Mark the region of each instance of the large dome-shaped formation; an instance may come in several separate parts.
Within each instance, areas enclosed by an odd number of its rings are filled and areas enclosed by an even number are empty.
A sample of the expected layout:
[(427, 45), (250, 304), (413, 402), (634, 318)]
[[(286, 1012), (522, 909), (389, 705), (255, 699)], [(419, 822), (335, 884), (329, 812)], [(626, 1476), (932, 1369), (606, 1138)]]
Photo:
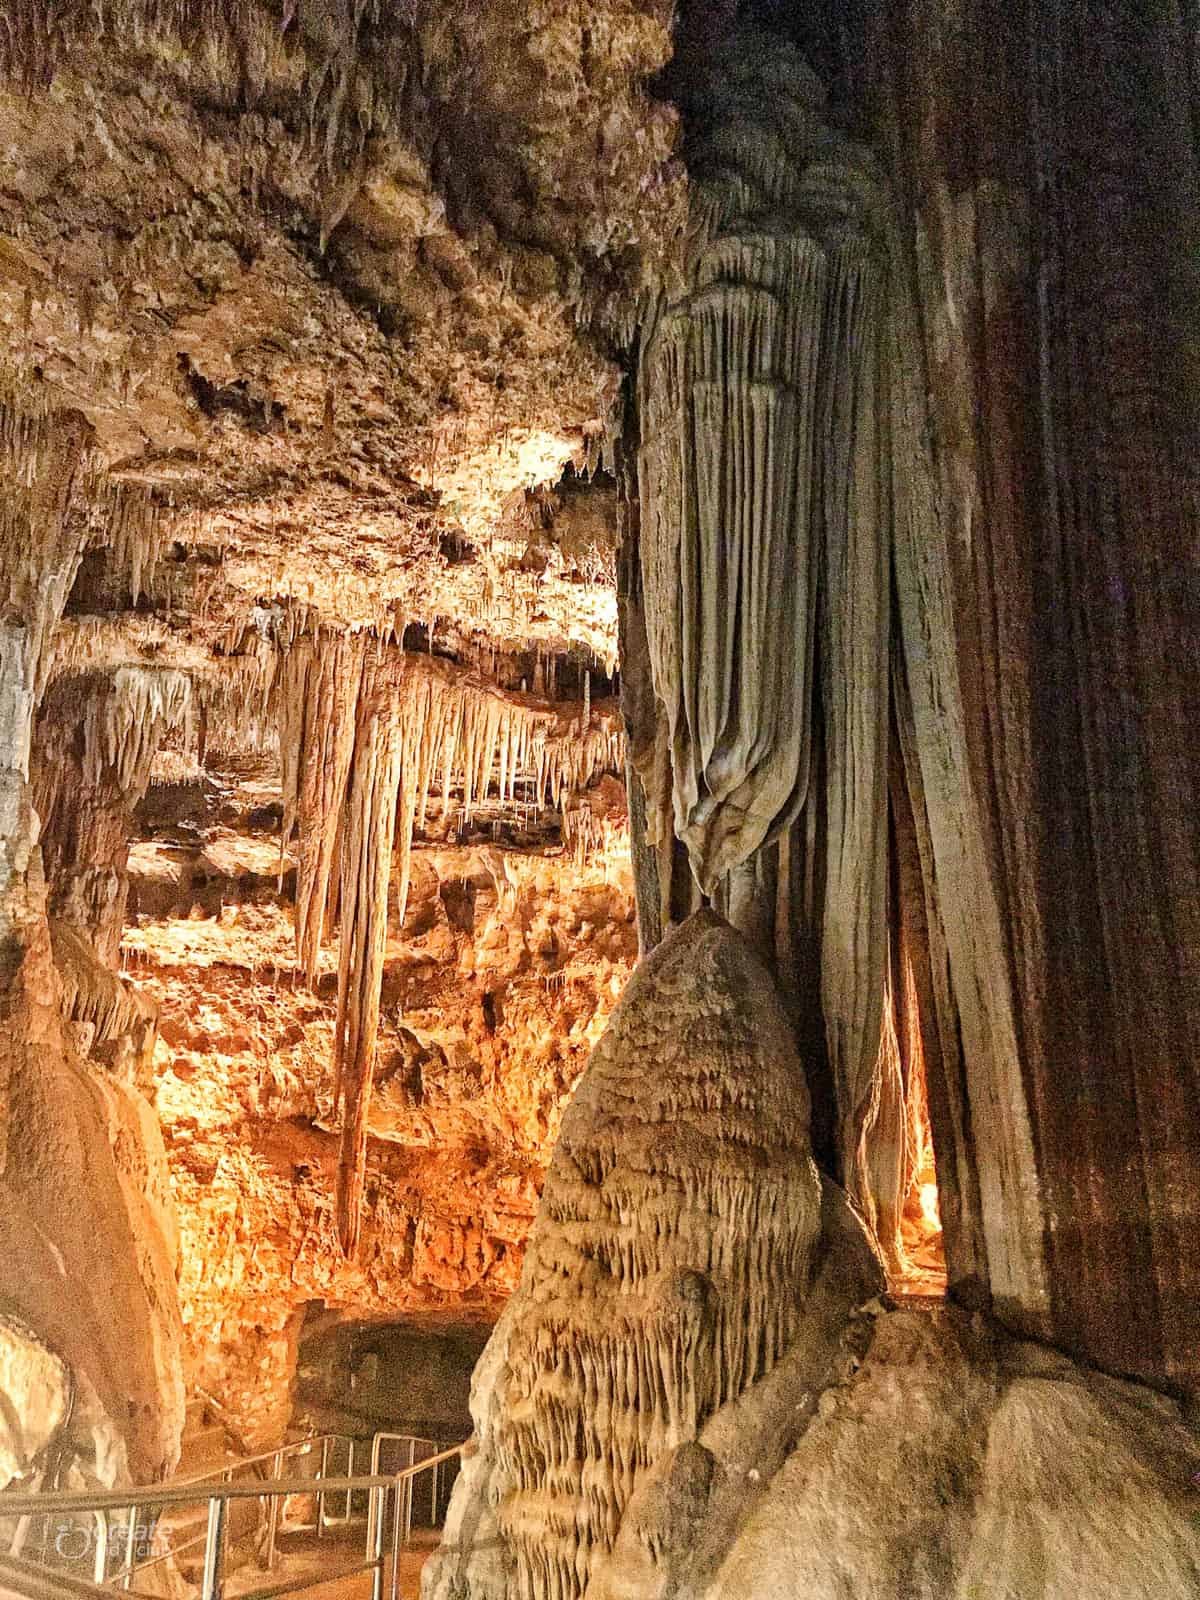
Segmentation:
[(451, 1510), (446, 1549), (425, 1581), (426, 1600), (463, 1594), (474, 1600), (578, 1600), (596, 1556), (608, 1551), (637, 1482), (663, 1453), (693, 1438), (707, 1417), (769, 1372), (795, 1335), (815, 1259), (821, 1212), (821, 1185), (808, 1148), (805, 1080), (770, 975), (741, 935), (708, 912), (684, 922), (640, 967), (617, 1008), (564, 1118), (521, 1280), (482, 1363), (475, 1399), (479, 1452), (465, 1469)]

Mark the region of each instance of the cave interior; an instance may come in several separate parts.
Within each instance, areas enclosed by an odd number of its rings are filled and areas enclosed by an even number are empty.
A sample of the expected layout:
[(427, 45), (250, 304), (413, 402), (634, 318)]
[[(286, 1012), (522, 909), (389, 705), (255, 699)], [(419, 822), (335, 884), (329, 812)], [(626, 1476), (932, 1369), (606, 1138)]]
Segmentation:
[[(192, 1600), (285, 1593), (460, 1600), (1191, 1600), (1200, 1595), (1200, 494), (1200, 8), (1086, 0), (475, 0), (14, 0), (0, 24), (0, 1598), (129, 1592)], [(352, 1487), (217, 1499), (192, 1522), (178, 1509), (189, 1486), (287, 1480), (288, 1471)], [(362, 1521), (369, 1559), (331, 1586)]]

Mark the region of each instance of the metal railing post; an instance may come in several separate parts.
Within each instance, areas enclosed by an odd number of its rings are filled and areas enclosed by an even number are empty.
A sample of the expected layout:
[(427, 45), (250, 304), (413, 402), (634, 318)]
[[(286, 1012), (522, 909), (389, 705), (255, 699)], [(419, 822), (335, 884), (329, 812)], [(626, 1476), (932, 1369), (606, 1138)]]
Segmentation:
[(368, 1519), (373, 1531), (368, 1559), (373, 1564), (372, 1591), (372, 1600), (385, 1600), (384, 1589), (384, 1565), (386, 1510), (386, 1488), (373, 1486), (369, 1491), (369, 1506), (371, 1514)]
[(101, 1511), (96, 1513), (96, 1540), (94, 1566), (94, 1580), (97, 1585), (103, 1585), (107, 1578), (108, 1554), (108, 1521), (107, 1514)]
[[(382, 1515), (386, 1507), (382, 1506), (377, 1507), (373, 1495), (369, 1500), (367, 1532), (368, 1548), (373, 1537), (375, 1520), (377, 1513)], [(379, 1476), (380, 1436), (377, 1432), (372, 1441), (370, 1472), (371, 1477)]]
[[(266, 1565), (266, 1569), (269, 1573), (274, 1570), (276, 1558), (276, 1545), (281, 1504), (281, 1498), (277, 1493), (269, 1496), (268, 1507), (268, 1527)], [(282, 1479), (282, 1463), (284, 1451), (280, 1450), (273, 1458), (273, 1476), (276, 1481)]]
[[(317, 1517), (316, 1534), (317, 1538), (323, 1538), (325, 1521), (325, 1508), (324, 1491), (318, 1487), (317, 1498)], [(330, 1445), (330, 1439), (327, 1435), (322, 1441), (321, 1459), (318, 1474), (318, 1484), (328, 1476), (328, 1464)]]
[(223, 1551), (227, 1503), (224, 1497), (210, 1497), (208, 1503), (208, 1522), (201, 1592), (201, 1600), (222, 1600), (222, 1579)]
[(392, 1572), (392, 1587), (390, 1600), (400, 1600), (401, 1560), (404, 1543), (402, 1533), (402, 1505), (403, 1487), (402, 1482), (398, 1477), (394, 1483), (393, 1491)]
[[(348, 1441), (348, 1460), (346, 1477), (351, 1480), (354, 1476), (355, 1452), (355, 1440), (351, 1437)], [(348, 1490), (346, 1496), (345, 1518), (347, 1525), (353, 1520), (353, 1490)]]
[(136, 1561), (139, 1507), (133, 1504), (130, 1508), (126, 1531), (126, 1545), (121, 1582), (121, 1588), (126, 1591), (130, 1590)]

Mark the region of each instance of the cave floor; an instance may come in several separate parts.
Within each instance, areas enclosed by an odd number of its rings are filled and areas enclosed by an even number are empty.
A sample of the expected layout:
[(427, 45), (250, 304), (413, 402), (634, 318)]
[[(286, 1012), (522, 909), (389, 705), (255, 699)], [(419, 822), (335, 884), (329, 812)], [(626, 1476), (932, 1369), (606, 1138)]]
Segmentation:
[[(314, 1535), (290, 1536), (281, 1540), (280, 1559), (270, 1578), (258, 1571), (249, 1569), (230, 1577), (225, 1586), (227, 1600), (250, 1595), (264, 1587), (302, 1581), (311, 1576), (311, 1586), (294, 1591), (298, 1600), (371, 1600), (371, 1575), (364, 1572), (345, 1577), (326, 1578), (326, 1572), (348, 1566), (362, 1555), (362, 1531), (358, 1528), (352, 1536), (317, 1540)], [(419, 1600), (421, 1571), (440, 1538), (437, 1530), (416, 1529), (401, 1556), (400, 1600)]]

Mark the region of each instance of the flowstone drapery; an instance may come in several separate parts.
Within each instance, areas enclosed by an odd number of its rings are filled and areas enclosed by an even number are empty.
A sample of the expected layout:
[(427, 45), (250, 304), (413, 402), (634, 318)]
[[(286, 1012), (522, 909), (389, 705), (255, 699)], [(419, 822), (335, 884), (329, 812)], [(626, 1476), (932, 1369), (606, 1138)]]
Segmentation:
[(772, 980), (743, 937), (707, 911), (676, 929), (636, 971), (564, 1117), (519, 1288), (480, 1363), (473, 1400), (478, 1449), (463, 1469), (448, 1519), (446, 1544), (425, 1578), (425, 1600), (579, 1600), (595, 1559), (610, 1548), (637, 1482), (662, 1454), (694, 1438), (706, 1418), (768, 1372), (794, 1338), (810, 1279), (821, 1218), (821, 1184), (808, 1151), (805, 1080)]
[[(886, 764), (889, 680), (891, 463), (886, 413), (886, 312), (892, 275), (882, 186), (865, 153), (825, 126), (821, 86), (793, 53), (751, 35), (724, 59), (692, 115), (693, 228), (684, 291), (666, 294), (642, 331), (638, 390), (641, 585), (650, 670), (661, 721), (654, 743), (641, 740), (640, 773), (651, 797), (650, 838), (662, 847), (679, 838), (702, 892), (786, 958), (798, 938), (818, 950), (822, 1007), (838, 1113), (836, 1145), (849, 1185), (870, 1206), (872, 1182), (859, 1150), (875, 1110), (885, 971)], [(812, 853), (789, 878), (806, 837)]]

